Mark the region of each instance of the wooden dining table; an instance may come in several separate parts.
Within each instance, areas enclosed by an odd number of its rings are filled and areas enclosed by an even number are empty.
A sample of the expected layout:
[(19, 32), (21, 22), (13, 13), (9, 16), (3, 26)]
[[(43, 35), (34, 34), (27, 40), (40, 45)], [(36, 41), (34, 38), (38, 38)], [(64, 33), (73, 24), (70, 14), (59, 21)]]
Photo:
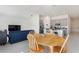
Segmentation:
[(60, 46), (64, 43), (65, 39), (62, 37), (57, 36), (57, 35), (50, 34), (46, 34), (46, 35), (40, 37), (39, 35), (38, 38), (40, 39), (37, 39), (38, 44), (40, 45), (49, 47), (51, 54), (53, 51), (53, 47), (56, 46)]

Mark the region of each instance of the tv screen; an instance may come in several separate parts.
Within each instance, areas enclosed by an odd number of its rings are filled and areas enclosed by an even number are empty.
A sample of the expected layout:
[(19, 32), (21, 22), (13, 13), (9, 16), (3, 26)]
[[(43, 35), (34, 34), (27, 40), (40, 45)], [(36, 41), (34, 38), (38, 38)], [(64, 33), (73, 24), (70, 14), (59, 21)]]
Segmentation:
[(21, 26), (19, 25), (9, 25), (8, 28), (9, 31), (20, 31), (21, 30)]

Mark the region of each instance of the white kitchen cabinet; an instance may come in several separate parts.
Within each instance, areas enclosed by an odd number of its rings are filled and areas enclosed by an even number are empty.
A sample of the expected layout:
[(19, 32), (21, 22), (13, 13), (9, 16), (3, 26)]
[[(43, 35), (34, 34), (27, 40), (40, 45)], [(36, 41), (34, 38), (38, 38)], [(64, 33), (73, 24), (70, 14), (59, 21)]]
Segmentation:
[[(47, 33), (48, 32), (48, 29), (52, 29), (53, 30), (51, 27), (54, 27), (56, 23), (57, 24), (57, 23), (60, 23), (60, 27), (61, 27), (61, 29), (57, 29), (58, 30), (59, 35), (63, 36), (63, 34), (61, 34), (63, 32), (64, 29), (67, 30), (67, 34), (69, 34), (70, 32), (71, 25), (70, 25), (70, 17), (67, 15), (54, 16), (54, 17), (51, 17), (51, 16), (40, 16), (40, 15), (32, 15), (29, 20), (29, 24), (28, 24), (30, 29), (34, 29), (37, 33), (40, 33), (41, 30), (43, 33)], [(55, 29), (54, 30), (55, 30)]]
[(67, 34), (71, 33), (70, 32), (71, 25), (70, 24), (70, 19), (69, 15), (61, 15), (59, 16), (51, 17), (51, 24), (54, 28), (55, 24), (59, 23), (61, 27), (61, 29), (66, 29), (67, 30)]

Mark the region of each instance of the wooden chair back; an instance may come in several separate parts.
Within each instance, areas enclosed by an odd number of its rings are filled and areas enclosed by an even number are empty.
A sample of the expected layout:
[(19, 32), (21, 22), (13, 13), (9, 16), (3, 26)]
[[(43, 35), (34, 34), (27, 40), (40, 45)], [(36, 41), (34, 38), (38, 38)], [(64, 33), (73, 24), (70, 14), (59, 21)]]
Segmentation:
[(27, 38), (29, 42), (29, 48), (33, 50), (37, 50), (38, 49), (38, 45), (36, 39), (32, 34), (28, 34)]

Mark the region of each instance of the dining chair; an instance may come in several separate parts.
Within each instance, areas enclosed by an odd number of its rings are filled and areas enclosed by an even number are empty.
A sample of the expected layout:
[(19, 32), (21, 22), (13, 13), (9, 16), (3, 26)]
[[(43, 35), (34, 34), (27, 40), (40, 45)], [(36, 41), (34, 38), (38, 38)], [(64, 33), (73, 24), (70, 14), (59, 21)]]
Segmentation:
[[(66, 38), (66, 39), (63, 44), (57, 46), (53, 46), (53, 53), (66, 53), (67, 51), (67, 47), (66, 46), (69, 36), (68, 34)], [(51, 37), (51, 35), (48, 35), (48, 37)]]
[(67, 45), (66, 47), (67, 43), (67, 42), (69, 38), (69, 34), (68, 34), (65, 41), (64, 42), (61, 46), (54, 46), (54, 52), (61, 53), (66, 53), (67, 51)]
[[(62, 47), (63, 46), (54, 46), (53, 48), (53, 52), (56, 53), (60, 53), (60, 51)], [(61, 52), (62, 53), (66, 53), (67, 51), (66, 47), (64, 47)]]
[(36, 53), (40, 53), (44, 51), (44, 48), (42, 46), (38, 45), (38, 43), (36, 39), (33, 34), (28, 34), (27, 38), (29, 42), (29, 46), (30, 52)]
[(67, 53), (67, 47), (66, 46), (69, 38), (69, 34), (68, 34), (65, 41), (62, 46), (59, 53), (62, 53), (64, 48), (65, 48), (65, 49)]

